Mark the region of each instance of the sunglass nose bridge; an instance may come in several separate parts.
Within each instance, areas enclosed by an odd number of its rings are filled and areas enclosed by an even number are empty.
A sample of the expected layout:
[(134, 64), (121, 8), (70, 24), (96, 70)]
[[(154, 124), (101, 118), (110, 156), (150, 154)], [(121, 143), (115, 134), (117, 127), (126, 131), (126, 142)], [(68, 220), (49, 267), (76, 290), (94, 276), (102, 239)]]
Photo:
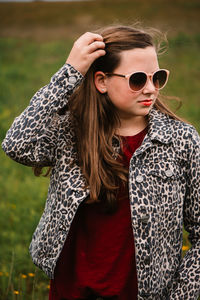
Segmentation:
[(154, 93), (157, 89), (153, 81), (153, 74), (145, 74), (147, 75), (146, 77), (146, 81), (142, 89), (145, 91), (143, 92), (150, 93)]

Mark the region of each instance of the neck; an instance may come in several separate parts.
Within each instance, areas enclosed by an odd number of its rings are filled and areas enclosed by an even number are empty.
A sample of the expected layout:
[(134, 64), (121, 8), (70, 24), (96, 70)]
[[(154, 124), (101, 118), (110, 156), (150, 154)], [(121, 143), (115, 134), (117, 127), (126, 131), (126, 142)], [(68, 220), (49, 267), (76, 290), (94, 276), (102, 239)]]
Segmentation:
[(148, 124), (147, 118), (144, 116), (136, 116), (132, 118), (130, 119), (131, 118), (124, 119), (126, 118), (120, 118), (120, 126), (116, 131), (117, 134), (123, 136), (130, 136), (138, 134), (140, 132), (146, 128)]

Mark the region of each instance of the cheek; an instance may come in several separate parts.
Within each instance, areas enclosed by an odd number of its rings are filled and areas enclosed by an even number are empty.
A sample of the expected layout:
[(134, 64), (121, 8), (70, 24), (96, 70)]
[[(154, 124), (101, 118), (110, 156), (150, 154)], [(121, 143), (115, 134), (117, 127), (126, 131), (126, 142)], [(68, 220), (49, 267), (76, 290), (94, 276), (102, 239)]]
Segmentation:
[(133, 93), (129, 88), (126, 81), (124, 81), (120, 78), (121, 79), (116, 78), (119, 80), (116, 80), (110, 81), (108, 85), (107, 86), (107, 92), (112, 102), (116, 102), (121, 103), (129, 101), (132, 99), (137, 98), (139, 93)]
[(137, 100), (141, 99), (142, 95), (142, 91), (136, 92), (132, 92), (129, 88), (127, 82), (128, 81), (124, 81), (120, 78), (116, 78), (112, 77), (107, 83), (107, 93), (111, 101), (117, 108), (122, 109), (131, 109), (135, 104)]
[(121, 89), (117, 90), (117, 89), (109, 93), (108, 94), (108, 95), (111, 101), (116, 107), (121, 108), (129, 108), (136, 103), (137, 100), (139, 95), (137, 94), (139, 93), (134, 93), (134, 94), (131, 92), (124, 91)]
[(106, 86), (108, 94), (110, 97), (111, 98), (115, 98), (119, 96), (125, 96), (129, 91), (128, 87), (127, 82), (124, 78), (121, 78), (115, 77), (114, 76), (108, 79)]

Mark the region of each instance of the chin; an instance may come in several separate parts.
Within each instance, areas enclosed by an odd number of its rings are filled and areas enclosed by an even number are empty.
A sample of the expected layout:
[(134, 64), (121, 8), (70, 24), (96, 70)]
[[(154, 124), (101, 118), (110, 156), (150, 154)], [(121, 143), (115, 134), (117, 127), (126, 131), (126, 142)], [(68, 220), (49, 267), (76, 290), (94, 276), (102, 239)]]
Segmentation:
[(144, 116), (148, 115), (152, 107), (152, 106), (148, 107), (145, 107), (139, 110), (137, 113), (138, 116)]

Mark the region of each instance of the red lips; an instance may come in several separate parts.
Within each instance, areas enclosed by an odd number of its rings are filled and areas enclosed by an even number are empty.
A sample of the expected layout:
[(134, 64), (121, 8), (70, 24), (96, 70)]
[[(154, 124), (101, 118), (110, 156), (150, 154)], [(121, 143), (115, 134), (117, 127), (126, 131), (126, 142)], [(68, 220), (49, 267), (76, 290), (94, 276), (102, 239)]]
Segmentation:
[(141, 103), (139, 104), (146, 106), (150, 106), (152, 104), (153, 100), (151, 99), (146, 99), (138, 102)]

